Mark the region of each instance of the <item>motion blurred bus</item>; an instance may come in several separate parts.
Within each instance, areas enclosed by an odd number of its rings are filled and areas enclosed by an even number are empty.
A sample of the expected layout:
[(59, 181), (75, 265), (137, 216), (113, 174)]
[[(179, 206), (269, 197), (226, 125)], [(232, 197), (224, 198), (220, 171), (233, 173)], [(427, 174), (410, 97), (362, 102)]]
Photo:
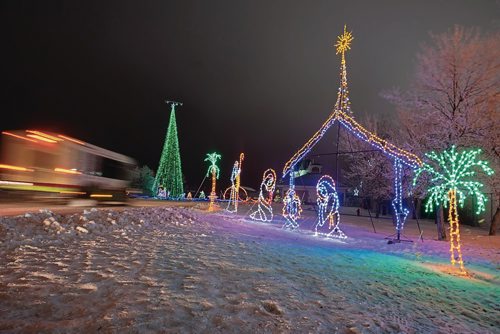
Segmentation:
[(70, 199), (83, 198), (101, 201), (116, 201), (121, 202), (126, 199), (126, 194), (136, 163), (132, 158), (88, 143), (65, 135), (45, 131), (29, 130), (16, 130), (12, 131), (3, 131), (0, 139), (0, 193), (4, 198), (18, 195), (32, 199)]

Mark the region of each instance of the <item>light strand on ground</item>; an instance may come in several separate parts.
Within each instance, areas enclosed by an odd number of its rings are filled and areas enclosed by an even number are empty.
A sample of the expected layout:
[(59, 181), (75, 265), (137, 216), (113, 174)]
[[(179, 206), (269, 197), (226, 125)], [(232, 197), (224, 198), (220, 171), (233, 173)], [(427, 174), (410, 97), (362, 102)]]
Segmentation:
[(276, 181), (276, 172), (272, 169), (268, 169), (263, 173), (263, 178), (261, 183), (257, 206), (257, 210), (250, 214), (250, 216), (252, 219), (265, 222), (273, 220), (273, 211), (272, 207), (273, 195), (275, 189)]
[[(335, 185), (335, 181), (328, 175), (323, 175), (319, 180), (316, 187), (317, 194), (318, 216), (318, 222), (315, 226), (315, 235), (323, 235), (327, 237), (334, 237), (343, 239), (347, 237), (340, 228), (339, 200)], [(325, 224), (328, 220), (328, 227), (327, 232), (322, 232), (321, 229)]]

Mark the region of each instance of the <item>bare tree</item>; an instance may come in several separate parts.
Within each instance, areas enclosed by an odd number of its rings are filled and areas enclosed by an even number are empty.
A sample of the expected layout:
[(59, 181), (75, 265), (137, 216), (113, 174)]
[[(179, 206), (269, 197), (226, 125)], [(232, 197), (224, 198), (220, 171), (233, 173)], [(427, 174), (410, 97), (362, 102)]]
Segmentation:
[(490, 234), (494, 234), (497, 226), (500, 222), (500, 113), (499, 109), (500, 87), (500, 34), (483, 35), (477, 30), (456, 26), (451, 30), (445, 33), (435, 35), (431, 34), (431, 44), (423, 45), (421, 51), (417, 56), (417, 64), (415, 80), (411, 90), (403, 93), (396, 89), (381, 94), (397, 106), (406, 146), (420, 156), (431, 150), (444, 150), (454, 144), (458, 147), (482, 147), (485, 155), (496, 172), (494, 177), (485, 180), (491, 190), (495, 192), (497, 201), (497, 208), (491, 224)]
[[(384, 201), (391, 199), (393, 194), (393, 169), (391, 159), (386, 156), (381, 152), (373, 149), (371, 146), (347, 132), (341, 132), (341, 136), (339, 144), (342, 152), (353, 152), (347, 156), (346, 167), (344, 174), (349, 183), (352, 187), (357, 187), (361, 196), (370, 198), (374, 200), (376, 207), (376, 216), (378, 217), (380, 213), (381, 205)], [(365, 127), (385, 139), (388, 139), (387, 129), (382, 126), (383, 122), (367, 117), (361, 121)]]

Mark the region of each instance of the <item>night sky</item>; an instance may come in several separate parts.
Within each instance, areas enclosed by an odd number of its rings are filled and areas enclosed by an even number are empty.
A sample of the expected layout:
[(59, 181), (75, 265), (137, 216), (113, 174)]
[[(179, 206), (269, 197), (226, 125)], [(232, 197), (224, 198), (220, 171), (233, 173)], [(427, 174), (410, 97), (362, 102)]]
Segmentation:
[(33, 128), (60, 132), (133, 157), (141, 164), (157, 168), (167, 128), (170, 109), (164, 102), (165, 98), (184, 102), (178, 110), (177, 121), (184, 174), (190, 189), (198, 187), (208, 166), (203, 160), (207, 152), (217, 151), (222, 154), (221, 175), (224, 184), (228, 184), (232, 164), (243, 151), (246, 155), (241, 184), (257, 188), (263, 170), (272, 166), (280, 173), (285, 162), (320, 126), (329, 114), (335, 102), (339, 79), (340, 60), (333, 46), (345, 23), (354, 35), (352, 50), (347, 53), (348, 77), (353, 112), (359, 118), (366, 113), (388, 118), (396, 110), (379, 96), (382, 90), (394, 87), (408, 88), (414, 71), (416, 54), (421, 44), (429, 41), (429, 32), (442, 33), (456, 24), (480, 27), (484, 33), (500, 28), (500, 3), (496, 1), (344, 1), (83, 1), (14, 1), (0, 2), (0, 74), (2, 85), (0, 92), (1, 130)]

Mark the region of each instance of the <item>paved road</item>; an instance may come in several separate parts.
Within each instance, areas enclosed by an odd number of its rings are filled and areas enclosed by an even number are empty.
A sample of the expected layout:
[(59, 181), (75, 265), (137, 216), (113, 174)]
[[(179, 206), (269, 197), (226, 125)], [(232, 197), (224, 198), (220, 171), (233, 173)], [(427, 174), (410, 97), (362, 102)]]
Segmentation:
[(117, 210), (121, 210), (128, 207), (155, 207), (168, 206), (191, 207), (200, 202), (184, 201), (171, 201), (155, 200), (133, 199), (124, 203), (111, 205), (106, 203), (98, 204), (87, 202), (74, 203), (79, 205), (64, 205), (45, 202), (32, 202), (28, 201), (14, 202), (0, 202), (0, 216), (13, 216), (22, 214), (28, 212), (35, 212), (42, 209), (47, 209), (51, 211), (63, 214), (67, 214), (81, 211), (84, 209), (95, 207), (111, 207)]

